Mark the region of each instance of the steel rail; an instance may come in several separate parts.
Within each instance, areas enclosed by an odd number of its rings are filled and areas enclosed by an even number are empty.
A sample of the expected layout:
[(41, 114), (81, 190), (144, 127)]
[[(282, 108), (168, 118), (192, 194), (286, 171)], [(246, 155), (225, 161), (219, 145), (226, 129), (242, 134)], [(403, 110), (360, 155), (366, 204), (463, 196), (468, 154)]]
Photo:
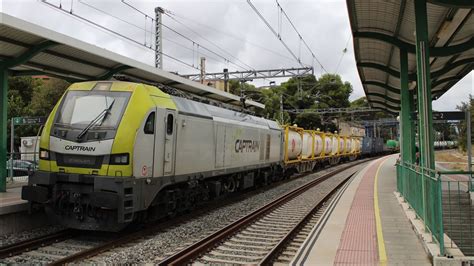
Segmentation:
[[(230, 204), (237, 200), (241, 199), (244, 197), (248, 196), (248, 193), (243, 195), (238, 195), (234, 197), (230, 196), (227, 198), (228, 202), (220, 202), (210, 203), (203, 208), (193, 212), (192, 214), (179, 217), (176, 219), (169, 220), (165, 222), (158, 222), (157, 224), (153, 224), (139, 231), (135, 231), (130, 233), (127, 233), (103, 244), (82, 251), (55, 261), (50, 263), (49, 265), (62, 265), (73, 262), (92, 257), (126, 243), (138, 239), (151, 233), (155, 233), (160, 230), (175, 226), (206, 213), (210, 210)], [(271, 189), (275, 185), (281, 185), (281, 182), (277, 182), (267, 187)], [(283, 183), (287, 183), (286, 179)]]
[(317, 211), (322, 208), (323, 204), (329, 200), (333, 194), (337, 191), (357, 173), (357, 171), (351, 174), (343, 180), (333, 189), (325, 196), (320, 200), (313, 205), (313, 206), (302, 218), (272, 249), (257, 265), (271, 265), (273, 261), (278, 255), (281, 251), (301, 229), (311, 218), (313, 214)]
[(79, 232), (75, 230), (69, 229), (65, 229), (45, 236), (41, 236), (31, 239), (26, 240), (16, 243), (11, 244), (0, 248), (0, 259), (14, 256), (37, 248), (43, 246), (53, 243), (65, 240), (76, 236)]
[[(193, 217), (199, 216), (211, 209), (216, 207), (212, 203), (211, 205), (195, 212), (189, 216), (187, 215), (171, 220), (148, 226), (141, 230), (126, 233), (103, 244), (100, 244), (96, 246), (79, 252), (52, 262), (48, 265), (62, 265), (78, 261), (84, 259), (92, 257), (121, 245), (138, 239), (149, 234), (168, 228), (187, 221)], [(326, 174), (318, 178), (316, 181), (321, 182), (331, 176), (341, 172), (357, 165), (358, 164), (353, 164)], [(309, 183), (304, 186), (308, 189), (310, 188)], [(235, 198), (231, 197), (233, 201), (241, 197), (239, 196)], [(371, 159), (361, 160), (362, 163)], [(291, 192), (285, 195), (289, 198)], [(161, 265), (166, 261), (162, 261)], [(280, 185), (280, 182), (275, 183)], [(168, 261), (169, 257), (165, 260)], [(298, 196), (295, 193), (294, 196)]]
[(250, 224), (259, 218), (278, 207), (306, 191), (311, 188), (335, 175), (358, 165), (359, 164), (347, 166), (324, 175), (312, 181), (289, 192), (268, 204), (243, 217), (209, 236), (204, 238), (200, 241), (193, 244), (160, 262), (159, 265), (185, 265), (187, 264), (213, 247), (220, 242), (237, 232), (243, 227)]

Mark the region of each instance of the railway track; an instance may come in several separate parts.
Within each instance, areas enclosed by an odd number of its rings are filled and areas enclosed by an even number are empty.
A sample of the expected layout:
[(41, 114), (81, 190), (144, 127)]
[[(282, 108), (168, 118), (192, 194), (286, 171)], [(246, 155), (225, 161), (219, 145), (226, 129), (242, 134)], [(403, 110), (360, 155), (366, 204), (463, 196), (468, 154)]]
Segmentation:
[[(193, 214), (187, 215), (171, 220), (148, 226), (140, 230), (132, 230), (119, 235), (99, 234), (90, 235), (80, 231), (67, 229), (48, 235), (21, 242), (0, 248), (0, 263), (45, 263), (53, 265), (61, 265), (86, 259), (97, 255), (114, 248), (161, 231), (166, 228), (173, 227), (204, 213), (222, 203), (211, 204), (207, 207), (197, 211)], [(288, 239), (295, 236), (296, 230), (287, 230), (298, 220), (298, 228), (310, 225), (318, 220), (318, 212), (310, 211), (307, 204), (287, 203), (287, 209), (299, 210), (294, 212), (287, 212), (284, 216), (287, 224), (280, 223), (276, 220), (282, 219), (277, 215), (285, 212), (284, 206), (277, 208), (273, 205), (274, 212), (269, 214), (266, 220), (274, 225), (274, 230), (272, 229), (264, 240), (268, 242), (267, 247), (275, 246), (272, 252), (268, 254), (276, 254), (286, 245), (286, 241), (275, 241), (284, 235)], [(364, 160), (357, 164), (351, 164), (326, 174), (315, 180), (285, 195), (272, 203), (274, 204), (278, 202), (282, 205), (304, 191), (308, 190), (335, 175), (358, 165), (368, 160)], [(253, 236), (257, 238), (264, 230), (260, 224), (260, 232), (258, 225), (254, 225), (258, 228), (248, 232), (244, 239)], [(331, 195), (329, 191), (312, 209), (320, 209)], [(178, 261), (173, 263), (173, 259), (182, 251), (164, 259), (161, 264), (182, 264)], [(336, 189), (343, 183), (339, 182), (327, 191)], [(261, 208), (259, 213), (252, 213), (255, 217), (262, 214)], [(231, 248), (224, 248), (224, 252), (232, 252)], [(285, 248), (291, 252), (294, 247), (286, 246)], [(272, 208), (268, 205), (264, 207), (268, 210)], [(233, 198), (235, 202), (241, 196)], [(202, 241), (191, 246), (199, 245)], [(304, 233), (304, 228), (299, 234)], [(189, 250), (189, 246), (183, 250)], [(245, 194), (241, 197), (249, 196)], [(210, 236), (215, 236), (216, 232)], [(313, 212), (313, 218), (310, 217)], [(199, 254), (203, 253), (202, 249)]]
[(274, 262), (284, 262), (290, 260), (291, 253), (296, 251), (299, 244), (303, 243), (305, 234), (309, 233), (309, 228), (318, 221), (325, 204), (332, 195), (355, 174), (356, 170), (351, 166), (334, 171), (319, 178), (286, 194), (281, 197), (194, 244), (161, 261), (159, 265), (184, 265), (192, 263), (203, 264), (270, 264)]
[(78, 234), (78, 231), (66, 229), (54, 233), (29, 239), (12, 244), (6, 246), (0, 247), (0, 259), (2, 259), (26, 252), (48, 245), (62, 241), (72, 237)]
[(86, 250), (92, 249), (107, 241), (110, 237), (105, 234), (98, 234), (94, 236), (88, 235), (81, 235), (81, 231), (68, 229), (51, 234), (13, 244), (0, 249), (0, 264), (4, 263), (7, 264), (52, 264), (62, 259)]

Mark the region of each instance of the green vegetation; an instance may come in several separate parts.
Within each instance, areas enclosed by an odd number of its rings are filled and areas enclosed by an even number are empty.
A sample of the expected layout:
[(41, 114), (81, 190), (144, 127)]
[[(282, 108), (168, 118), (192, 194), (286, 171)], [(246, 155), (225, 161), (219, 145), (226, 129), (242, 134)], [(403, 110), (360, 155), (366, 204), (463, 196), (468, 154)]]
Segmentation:
[[(474, 136), (473, 132), (474, 128), (474, 111), (473, 107), (474, 103), (474, 99), (473, 95), (470, 95), (468, 101), (464, 102), (457, 106), (457, 110), (464, 111), (471, 110), (471, 144), (473, 141), (472, 137)], [(467, 150), (467, 125), (466, 120), (463, 120), (460, 125), (459, 130), (458, 143), (459, 141), (459, 148), (464, 152), (468, 151)]]
[[(294, 124), (309, 129), (318, 129), (331, 131), (336, 130), (336, 126), (330, 121), (324, 121), (319, 115), (309, 112), (312, 110), (324, 108), (334, 108), (351, 107), (349, 97), (352, 91), (352, 85), (348, 82), (343, 82), (339, 75), (331, 74), (325, 74), (318, 79), (313, 75), (307, 75), (302, 77), (292, 78), (278, 86), (260, 90), (251, 85), (244, 84), (244, 94), (252, 99), (260, 101), (266, 105), (265, 110), (260, 114), (267, 118), (277, 120), (284, 124)], [(239, 83), (235, 82), (230, 85), (230, 92), (240, 95), (240, 88), (233, 89), (233, 86), (239, 86)], [(282, 96), (283, 104), (283, 121), (281, 121), (280, 104), (280, 96)], [(296, 112), (296, 109), (303, 109), (307, 111)]]
[(369, 107), (368, 101), (367, 100), (365, 96), (361, 97), (357, 99), (350, 103), (350, 107), (354, 108)]
[[(25, 117), (30, 116), (48, 116), (54, 106), (60, 98), (69, 84), (63, 80), (52, 78), (46, 81), (29, 77), (10, 77), (8, 81), (9, 82), (8, 101), (8, 112), (7, 116), (9, 121), (13, 117), (21, 116)], [(40, 126), (20, 126), (15, 128), (15, 145), (17, 148), (20, 144), (20, 136), (32, 136), (37, 135)], [(8, 141), (10, 138), (10, 123), (8, 123)]]
[[(233, 80), (229, 81), (229, 91), (236, 95), (244, 95), (249, 98), (266, 104), (266, 109), (259, 111), (258, 115), (271, 119), (280, 120), (280, 94), (283, 99), (283, 124), (295, 124), (308, 129), (318, 129), (329, 131), (337, 130), (331, 119), (309, 112), (313, 110), (323, 108), (353, 107), (368, 106), (367, 102), (364, 97), (351, 103), (348, 98), (352, 92), (352, 86), (348, 81), (344, 82), (339, 75), (331, 74), (326, 74), (317, 79), (313, 74), (296, 78), (292, 78), (278, 86), (263, 89), (259, 89), (252, 85)], [(8, 99), (9, 103), (8, 118), (19, 116), (47, 116), (63, 94), (69, 83), (58, 79), (52, 78), (45, 80), (28, 77), (10, 77)], [(15, 146), (19, 145), (19, 136), (32, 136), (38, 133), (39, 126), (22, 126), (16, 128)], [(295, 112), (296, 108), (307, 110), (302, 112)]]

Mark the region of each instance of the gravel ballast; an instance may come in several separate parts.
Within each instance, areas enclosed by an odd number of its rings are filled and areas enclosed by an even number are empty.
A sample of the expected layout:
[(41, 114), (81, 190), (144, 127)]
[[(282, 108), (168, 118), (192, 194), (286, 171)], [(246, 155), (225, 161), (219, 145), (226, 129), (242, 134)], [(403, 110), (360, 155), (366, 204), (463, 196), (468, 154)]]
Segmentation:
[(13, 244), (28, 240), (42, 236), (48, 235), (65, 229), (63, 226), (56, 225), (52, 225), (50, 226), (46, 226), (24, 231), (18, 233), (2, 235), (0, 237), (0, 248)]
[[(88, 263), (125, 264), (140, 263), (156, 263), (168, 256), (190, 244), (193, 243), (225, 226), (290, 191), (306, 183), (327, 173), (349, 165), (348, 163), (330, 168), (299, 178), (290, 181), (258, 194), (254, 194), (243, 200), (213, 210), (206, 214), (181, 224), (162, 232), (159, 232), (146, 238), (109, 251), (86, 261)], [(352, 165), (362, 164), (359, 162), (351, 162)]]

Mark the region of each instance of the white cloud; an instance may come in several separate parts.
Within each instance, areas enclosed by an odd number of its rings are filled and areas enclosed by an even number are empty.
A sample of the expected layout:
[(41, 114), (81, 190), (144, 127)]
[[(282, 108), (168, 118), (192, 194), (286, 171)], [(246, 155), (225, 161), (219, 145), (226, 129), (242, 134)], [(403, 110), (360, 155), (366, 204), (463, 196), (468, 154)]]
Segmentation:
[(451, 111), (456, 110), (456, 106), (463, 102), (468, 102), (470, 94), (474, 96), (474, 71), (472, 71), (453, 86), (450, 90), (445, 93), (437, 100), (433, 101), (432, 105), (434, 110), (443, 111)]
[[(186, 0), (162, 1), (126, 0), (131, 4), (153, 16), (155, 7), (158, 3), (164, 8), (182, 16), (181, 21), (207, 39), (228, 51), (231, 55), (221, 51), (212, 44), (197, 36), (184, 26), (165, 16), (163, 21), (167, 25), (208, 47), (241, 66), (245, 63), (256, 69), (291, 67), (299, 67), (296, 62), (245, 1), (241, 0)], [(345, 0), (279, 0), (280, 3), (306, 41), (328, 72), (335, 72), (351, 32)], [(148, 49), (93, 26), (69, 15), (50, 7), (38, 0), (1, 0), (4, 12), (68, 35), (154, 66), (154, 52)], [(46, 0), (56, 5), (62, 4), (63, 8), (70, 10), (73, 2), (72, 9), (74, 13), (119, 32), (141, 43), (151, 44), (153, 37), (149, 33), (155, 30), (149, 19), (145, 22), (145, 17), (127, 6), (119, 0)], [(198, 50), (196, 46), (173, 33), (169, 29), (164, 29), (164, 52), (196, 66), (199, 61), (198, 57), (204, 55), (207, 59), (206, 71), (211, 72), (220, 72), (224, 68), (231, 70), (241, 70), (239, 67), (205, 51), (202, 47)], [(351, 39), (337, 71), (345, 81), (349, 81), (353, 86), (352, 100), (364, 96), (355, 62), (353, 48)], [(472, 74), (460, 82), (432, 105), (437, 109), (452, 110), (473, 91)], [(307, 64), (314, 63), (288, 22), (284, 18), (281, 29), (282, 37), (296, 54)], [(254, 4), (275, 29), (278, 30), (278, 14), (275, 2), (268, 0), (252, 0)], [(183, 65), (165, 57), (164, 62), (165, 70), (182, 73), (197, 73), (197, 70)], [(86, 3), (115, 16), (119, 19), (106, 15), (86, 5)], [(261, 80), (253, 82), (259, 86), (268, 84), (269, 80)], [(315, 61), (315, 75), (323, 73)], [(138, 25), (138, 28), (120, 20)], [(138, 29), (146, 26), (148, 32)], [(279, 83), (285, 80), (277, 79)]]

